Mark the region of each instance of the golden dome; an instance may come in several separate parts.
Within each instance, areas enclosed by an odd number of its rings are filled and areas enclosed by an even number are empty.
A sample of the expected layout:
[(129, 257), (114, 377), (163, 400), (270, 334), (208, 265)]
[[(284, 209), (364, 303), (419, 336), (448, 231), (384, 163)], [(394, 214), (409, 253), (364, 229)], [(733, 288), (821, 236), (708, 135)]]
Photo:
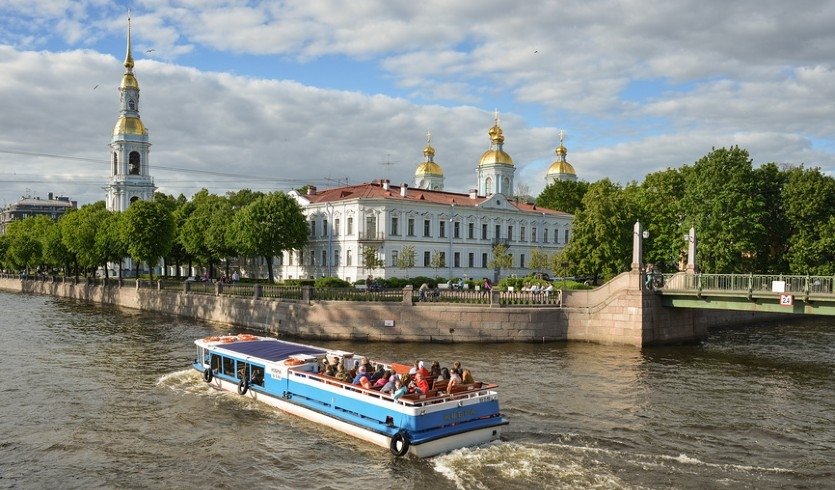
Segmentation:
[(513, 166), (513, 161), (511, 156), (504, 151), (500, 149), (489, 149), (482, 154), (479, 165), (484, 165), (497, 164), (508, 165)]
[(429, 161), (419, 164), (415, 172), (415, 177), (426, 176), (443, 176), (443, 171), (440, 166), (434, 162)]
[(122, 115), (117, 121), (113, 131), (113, 135), (127, 134), (128, 135), (147, 135), (147, 131), (139, 118)]
[(137, 81), (133, 74), (128, 72), (124, 74), (120, 85), (120, 89), (132, 89), (139, 90), (139, 86)]
[(506, 165), (513, 166), (513, 161), (509, 154), (503, 150), (503, 144), (505, 139), (499, 123), (499, 116), (497, 110), (495, 114), (494, 124), (488, 132), (491, 142), (490, 148), (482, 154), (479, 164), (479, 166), (488, 165)]
[(559, 160), (552, 163), (548, 170), (546, 175), (549, 176), (557, 174), (567, 174), (576, 175), (576, 172), (572, 165), (566, 161), (561, 161)]
[(423, 151), (425, 157), (426, 156), (430, 161), (432, 156), (433, 158), (435, 154), (435, 150), (431, 145), (427, 144)]

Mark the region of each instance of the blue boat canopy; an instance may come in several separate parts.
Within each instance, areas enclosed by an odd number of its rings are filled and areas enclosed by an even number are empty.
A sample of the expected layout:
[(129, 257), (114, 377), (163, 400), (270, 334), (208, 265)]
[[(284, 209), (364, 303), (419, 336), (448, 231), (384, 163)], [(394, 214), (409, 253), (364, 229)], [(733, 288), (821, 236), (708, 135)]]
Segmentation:
[(256, 357), (270, 361), (279, 361), (298, 354), (316, 355), (326, 353), (326, 350), (278, 341), (251, 341), (247, 342), (236, 342), (222, 346), (222, 348), (231, 351), (245, 355)]

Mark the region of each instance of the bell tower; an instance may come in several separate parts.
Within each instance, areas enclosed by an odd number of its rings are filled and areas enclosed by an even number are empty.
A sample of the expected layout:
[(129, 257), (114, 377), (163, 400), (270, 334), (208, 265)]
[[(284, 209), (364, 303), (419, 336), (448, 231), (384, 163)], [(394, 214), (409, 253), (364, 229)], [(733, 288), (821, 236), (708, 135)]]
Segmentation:
[(134, 63), (131, 48), (131, 26), (129, 13), (128, 22), (126, 57), (124, 61), (125, 71), (119, 87), (120, 95), (120, 114), (112, 133), (110, 148), (110, 180), (105, 188), (107, 192), (106, 203), (107, 210), (124, 212), (134, 200), (152, 200), (156, 188), (149, 172), (149, 152), (150, 146), (148, 132), (141, 121), (139, 113), (139, 85), (133, 73)]

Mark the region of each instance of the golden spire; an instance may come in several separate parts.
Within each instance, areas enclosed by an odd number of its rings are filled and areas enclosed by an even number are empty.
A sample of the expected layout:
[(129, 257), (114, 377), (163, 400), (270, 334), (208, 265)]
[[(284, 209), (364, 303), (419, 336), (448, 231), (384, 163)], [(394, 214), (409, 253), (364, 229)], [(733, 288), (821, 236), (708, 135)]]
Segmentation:
[(559, 131), (560, 145), (556, 148), (555, 152), (558, 156), (562, 162), (565, 162), (565, 158), (567, 153), (567, 150), (563, 143), (565, 131), (561, 130)]
[(435, 149), (431, 145), (431, 131), (427, 131), (427, 144), (423, 152), (426, 158), (426, 162), (431, 162), (435, 154)]
[(504, 140), (503, 132), (500, 126), (500, 122), (499, 113), (497, 109), (494, 112), (494, 124), (488, 132), (491, 142), (491, 148), (494, 146), (499, 146), (499, 147), (503, 144)]
[(128, 20), (127, 43), (126, 55), (125, 59), (124, 64), (127, 70), (127, 72), (131, 72), (134, 66), (134, 61), (132, 56), (131, 45), (131, 13), (129, 8), (128, 13)]

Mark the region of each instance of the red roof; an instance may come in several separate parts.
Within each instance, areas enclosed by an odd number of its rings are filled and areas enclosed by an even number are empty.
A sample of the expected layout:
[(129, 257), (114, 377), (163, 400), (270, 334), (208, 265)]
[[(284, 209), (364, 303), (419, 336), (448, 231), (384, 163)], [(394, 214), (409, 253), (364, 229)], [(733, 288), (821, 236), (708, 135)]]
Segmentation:
[[(332, 188), (319, 191), (314, 194), (303, 196), (312, 203), (323, 203), (357, 199), (380, 199), (404, 202), (413, 201), (436, 204), (476, 207), (494, 197), (477, 196), (471, 199), (469, 194), (414, 188), (408, 188), (405, 197), (400, 194), (400, 186), (390, 185), (388, 190), (384, 189), (382, 183), (376, 182)], [(534, 204), (508, 199), (507, 203), (522, 212), (553, 215), (571, 216), (565, 212), (539, 207)]]

